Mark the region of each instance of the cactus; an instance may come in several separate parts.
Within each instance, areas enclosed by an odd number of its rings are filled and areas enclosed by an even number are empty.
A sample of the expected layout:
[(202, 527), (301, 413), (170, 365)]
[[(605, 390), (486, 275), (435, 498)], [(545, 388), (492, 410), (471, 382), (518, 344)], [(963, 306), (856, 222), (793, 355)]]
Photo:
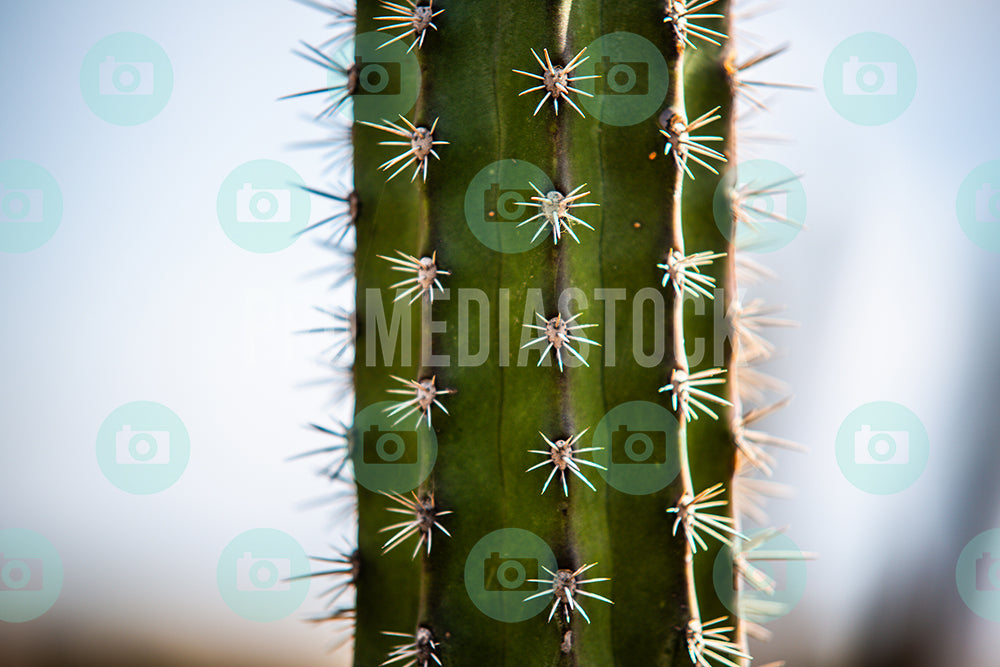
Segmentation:
[[(737, 603), (713, 586), (713, 562), (723, 546), (737, 556), (737, 573), (751, 574), (733, 503), (750, 511), (761, 486), (744, 476), (751, 467), (770, 472), (769, 445), (790, 445), (748, 427), (774, 409), (764, 405), (742, 414), (756, 378), (747, 366), (770, 352), (758, 328), (779, 322), (757, 304), (738, 305), (732, 242), (742, 203), (738, 192), (723, 189), (727, 234), (716, 224), (721, 168), (734, 159), (734, 99), (748, 90), (732, 57), (729, 0), (427, 2), (365, 0), (354, 7), (308, 3), (333, 15), (334, 40), (301, 53), (327, 70), (330, 84), (312, 92), (325, 96), (321, 119), (332, 124), (353, 99), (353, 189), (311, 191), (338, 206), (329, 219), (331, 244), (342, 254), (352, 241), (357, 313), (333, 312), (337, 359), (351, 346), (355, 414), (373, 405), (381, 423), (413, 430), (417, 450), (436, 438), (436, 459), (410, 488), (368, 483), (360, 475), (371, 425), (318, 429), (335, 441), (319, 451), (340, 457), (323, 472), (338, 481), (355, 468), (357, 547), (329, 556), (317, 575), (339, 577), (335, 595), (354, 587), (354, 604), (333, 608), (328, 618), (351, 622), (355, 665), (749, 665), (747, 631), (755, 628), (728, 611)], [(525, 530), (548, 546), (553, 560), (521, 563), (523, 590), (503, 611), (544, 601), (542, 612), (516, 621), (483, 612), (470, 592), (470, 556), (485, 537), (501, 529)], [(643, 433), (658, 471), (673, 471), (665, 483), (638, 490), (615, 458), (635, 429), (614, 432), (605, 417), (616, 406), (652, 406), (666, 415), (665, 442)], [(504, 160), (504, 168), (536, 167), (537, 177), (523, 181), (513, 204), (528, 212), (517, 222), (491, 221), (489, 193), (471, 187), (481, 170)], [(634, 44), (660, 55), (629, 65), (636, 98), (660, 94), (641, 119), (616, 117), (616, 91), (597, 91)], [(388, 93), (405, 98), (411, 84), (416, 95), (391, 109), (363, 104), (366, 59), (382, 55), (382, 72), (405, 79)], [(477, 238), (468, 219), (469, 198), (482, 197), (487, 225), (511, 225), (491, 247)], [(331, 55), (356, 34), (354, 61)], [(419, 64), (387, 66), (392, 52)], [(361, 37), (379, 42), (361, 58)], [(490, 560), (514, 555), (486, 550), (486, 578)], [(525, 251), (511, 252), (516, 233)]]

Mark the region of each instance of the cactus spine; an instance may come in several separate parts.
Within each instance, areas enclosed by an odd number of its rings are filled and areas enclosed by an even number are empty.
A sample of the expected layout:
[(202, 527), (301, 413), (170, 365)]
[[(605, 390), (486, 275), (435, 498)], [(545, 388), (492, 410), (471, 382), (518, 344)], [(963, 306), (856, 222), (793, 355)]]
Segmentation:
[[(738, 324), (724, 329), (691, 307), (695, 298), (736, 313), (733, 247), (714, 222), (713, 205), (720, 167), (734, 155), (732, 118), (738, 83), (728, 51), (729, 0), (647, 0), (629, 3), (584, 0), (397, 3), (365, 0), (354, 11), (325, 7), (359, 34), (377, 31), (417, 53), (421, 83), (415, 104), (393, 116), (353, 124), (354, 191), (330, 197), (351, 206), (343, 216), (355, 229), (356, 315), (337, 328), (356, 338), (353, 371), (356, 408), (394, 399), (393, 417), (424, 420), (437, 436), (437, 460), (429, 475), (411, 495), (357, 487), (357, 551), (338, 559), (356, 589), (356, 606), (330, 615), (354, 620), (355, 665), (749, 665), (743, 629), (712, 586), (712, 567), (720, 544), (740, 539), (731, 502), (738, 462), (760, 449), (744, 428), (736, 383), (741, 347)], [(542, 572), (548, 614), (506, 624), (478, 610), (466, 588), (466, 559), (482, 536), (505, 527), (528, 530), (550, 546), (559, 571)], [(598, 478), (597, 445), (586, 439), (610, 408), (636, 401), (654, 402), (673, 413), (677, 425), (666, 445), (680, 467), (675, 482), (646, 494), (623, 493)], [(670, 77), (663, 102), (643, 123), (601, 123), (585, 107), (584, 47), (611, 32), (637, 34), (661, 53)], [(546, 242), (522, 253), (494, 252), (470, 234), (465, 203), (470, 183), (482, 168), (504, 158), (535, 165), (551, 178), (553, 190), (536, 183), (528, 230)], [(415, 322), (398, 349), (387, 350), (374, 323), (396, 307)], [(344, 66), (311, 49), (309, 59), (346, 76), (343, 94), (357, 93), (358, 62)], [(339, 434), (355, 462), (364, 436), (355, 429)], [(475, 364), (470, 337), (490, 353)]]

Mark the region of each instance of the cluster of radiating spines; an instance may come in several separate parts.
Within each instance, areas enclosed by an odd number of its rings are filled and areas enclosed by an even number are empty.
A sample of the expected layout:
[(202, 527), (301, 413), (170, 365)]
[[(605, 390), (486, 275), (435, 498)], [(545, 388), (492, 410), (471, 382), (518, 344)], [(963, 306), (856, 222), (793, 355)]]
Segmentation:
[(357, 67), (354, 63), (342, 62), (307, 43), (301, 42), (304, 51), (296, 51), (296, 54), (310, 62), (317, 65), (330, 73), (329, 85), (284, 96), (278, 100), (284, 100), (316, 95), (328, 96), (326, 105), (316, 117), (316, 121), (331, 118), (337, 114), (356, 91), (358, 83), (358, 72)]
[(304, 234), (325, 225), (330, 227), (330, 234), (328, 241), (339, 246), (352, 228), (356, 223), (359, 212), (359, 198), (355, 190), (344, 193), (332, 192), (309, 187), (301, 188), (311, 194), (333, 203), (334, 209), (331, 214), (309, 225), (298, 234)]
[(407, 379), (392, 374), (391, 378), (403, 384), (407, 388), (396, 388), (388, 389), (387, 392), (409, 397), (402, 400), (389, 407), (386, 411), (389, 416), (396, 416), (395, 425), (399, 424), (414, 414), (418, 415), (418, 425), (421, 418), (425, 418), (428, 427), (432, 427), (431, 411), (435, 405), (444, 413), (448, 414), (447, 410), (437, 397), (454, 393), (454, 389), (439, 389), (436, 385), (436, 376), (419, 380)]
[(434, 146), (447, 145), (447, 141), (433, 139), (438, 119), (433, 122), (430, 128), (422, 126), (416, 126), (403, 116), (398, 115), (405, 127), (384, 119), (381, 124), (372, 123), (367, 121), (357, 121), (361, 124), (399, 136), (402, 140), (381, 141), (378, 145), (406, 147), (400, 154), (386, 161), (379, 166), (379, 170), (389, 170), (398, 164), (400, 165), (386, 180), (391, 180), (397, 175), (411, 165), (415, 167), (410, 180), (414, 181), (418, 174), (422, 174), (422, 179), (426, 182), (428, 163), (431, 155), (440, 161), (440, 157), (434, 149)]
[(720, 625), (727, 621), (727, 617), (720, 617), (706, 622), (700, 622), (694, 618), (690, 620), (687, 627), (687, 641), (689, 656), (693, 664), (703, 667), (715, 667), (719, 664), (729, 667), (741, 667), (742, 660), (751, 660), (751, 656), (744, 651), (739, 644), (728, 639), (728, 634), (734, 631), (734, 627)]
[[(785, 179), (764, 183), (751, 180), (740, 184), (735, 177), (728, 193), (732, 203), (731, 208), (735, 222), (743, 225), (752, 232), (759, 232), (763, 228), (777, 223), (801, 230), (802, 223), (761, 205), (772, 201), (776, 198), (787, 197), (788, 191), (785, 186), (798, 180), (801, 176), (795, 175)], [(737, 234), (737, 250), (754, 250), (753, 244), (756, 239), (753, 235), (748, 235), (747, 239), (740, 239)]]
[(584, 56), (585, 47), (564, 66), (553, 64), (547, 49), (543, 49), (544, 61), (533, 48), (531, 52), (541, 69), (541, 74), (514, 69), (512, 71), (540, 81), (540, 85), (534, 85), (520, 92), (519, 96), (544, 90), (544, 95), (534, 110), (533, 115), (537, 114), (547, 100), (551, 99), (556, 114), (558, 115), (560, 100), (564, 101), (582, 116), (585, 115), (569, 95), (574, 93), (588, 97), (594, 97), (591, 93), (575, 88), (574, 84), (579, 81), (600, 78), (596, 75), (572, 75), (573, 71), (589, 57)]
[(724, 63), (726, 73), (730, 80), (730, 84), (736, 95), (758, 110), (767, 110), (765, 102), (758, 94), (758, 89), (809, 90), (807, 86), (766, 81), (758, 79), (747, 79), (744, 73), (753, 67), (764, 63), (782, 54), (787, 50), (788, 46), (782, 46), (777, 48), (757, 54), (740, 63), (730, 59)]
[(329, 309), (314, 307), (316, 311), (329, 318), (330, 323), (324, 326), (304, 330), (299, 333), (319, 333), (332, 337), (332, 342), (323, 352), (324, 356), (333, 364), (338, 362), (349, 350), (353, 349), (357, 336), (357, 327), (356, 314), (339, 307)]
[(721, 107), (716, 107), (689, 122), (681, 111), (667, 110), (661, 117), (661, 127), (660, 132), (666, 139), (664, 154), (673, 156), (677, 169), (682, 169), (691, 179), (695, 178), (688, 164), (689, 158), (714, 174), (718, 175), (717, 169), (706, 160), (727, 161), (725, 154), (708, 146), (706, 142), (723, 142), (725, 137), (714, 135), (698, 135), (692, 133), (721, 118), (717, 113)]
[(574, 322), (582, 313), (577, 314), (565, 320), (560, 314), (548, 319), (536, 312), (535, 315), (542, 324), (540, 325), (525, 323), (523, 327), (543, 332), (542, 334), (521, 346), (522, 349), (544, 342), (546, 345), (540, 356), (537, 366), (541, 366), (550, 350), (552, 350), (556, 358), (561, 373), (563, 369), (562, 349), (565, 349), (585, 365), (589, 365), (581, 354), (572, 347), (572, 343), (585, 343), (600, 346), (597, 342), (585, 337), (577, 335), (577, 331), (596, 326), (596, 324), (578, 324)]
[(671, 25), (675, 35), (675, 43), (683, 43), (697, 49), (696, 45), (692, 38), (700, 39), (717, 46), (721, 45), (721, 41), (727, 38), (726, 34), (706, 27), (696, 22), (700, 21), (725, 18), (722, 14), (714, 13), (704, 13), (703, 10), (716, 3), (719, 0), (666, 0), (664, 10), (665, 16), (663, 21)]
[(332, 443), (320, 448), (314, 449), (292, 456), (288, 460), (296, 460), (302, 458), (319, 455), (332, 455), (332, 461), (320, 469), (320, 474), (332, 481), (346, 479), (343, 475), (351, 458), (352, 450), (351, 445), (352, 441), (350, 428), (338, 419), (336, 427), (328, 427), (313, 423), (309, 427), (331, 439)]
[(551, 228), (553, 243), (557, 245), (563, 233), (568, 233), (578, 244), (580, 241), (573, 229), (573, 225), (580, 225), (591, 230), (595, 230), (590, 224), (570, 212), (575, 208), (600, 206), (592, 202), (583, 202), (577, 201), (589, 195), (590, 191), (580, 192), (586, 187), (586, 183), (580, 185), (565, 195), (556, 190), (544, 193), (533, 184), (529, 182), (530, 187), (538, 194), (526, 202), (517, 202), (517, 204), (538, 208), (539, 212), (519, 223), (517, 228), (540, 220), (539, 227), (531, 241), (534, 242), (547, 228)]
[(314, 0), (296, 0), (301, 4), (329, 14), (331, 18), (326, 27), (331, 30), (332, 36), (322, 45), (326, 47), (335, 46), (353, 36), (356, 23), (356, 8), (354, 0), (329, 0), (327, 4)]
[(402, 663), (399, 667), (429, 667), (433, 664), (440, 665), (442, 664), (437, 654), (438, 645), (431, 630), (425, 626), (420, 626), (414, 634), (386, 631), (381, 633), (388, 636), (406, 639), (407, 641), (394, 647), (386, 660), (380, 664), (384, 666)]
[(426, 552), (429, 556), (432, 549), (433, 533), (435, 528), (451, 538), (451, 535), (438, 519), (453, 512), (449, 510), (441, 510), (437, 508), (433, 493), (419, 495), (412, 491), (412, 499), (394, 492), (381, 492), (398, 505), (390, 507), (386, 511), (406, 516), (406, 520), (383, 527), (380, 532), (397, 531), (383, 544), (383, 553), (389, 552), (412, 536), (419, 536), (411, 558), (415, 558), (421, 547), (426, 546)]
[(710, 265), (714, 260), (725, 256), (725, 253), (713, 253), (709, 251), (699, 252), (686, 256), (671, 247), (668, 251), (666, 261), (656, 266), (665, 272), (662, 281), (662, 286), (672, 285), (676, 295), (679, 299), (685, 293), (696, 298), (700, 296), (710, 299), (714, 299), (715, 277), (701, 273), (701, 268)]
[(572, 612), (577, 611), (590, 624), (590, 618), (580, 603), (578, 596), (594, 599), (610, 604), (615, 604), (608, 598), (582, 589), (583, 585), (609, 581), (607, 577), (584, 579), (579, 578), (588, 570), (597, 565), (597, 562), (579, 567), (575, 570), (567, 569), (559, 569), (554, 572), (545, 567), (541, 566), (550, 577), (549, 579), (532, 579), (526, 580), (533, 583), (550, 584), (551, 588), (529, 596), (525, 598), (524, 602), (552, 595), (553, 601), (548, 618), (549, 622), (560, 608), (563, 610), (565, 621), (570, 623)]
[(528, 468), (527, 473), (546, 466), (551, 466), (551, 470), (540, 491), (543, 495), (550, 484), (558, 473), (564, 493), (568, 498), (567, 471), (577, 477), (590, 489), (596, 491), (595, 487), (591, 483), (585, 476), (580, 466), (583, 465), (602, 470), (608, 470), (605, 466), (578, 457), (583, 453), (598, 451), (603, 447), (576, 448), (576, 443), (589, 430), (585, 428), (583, 431), (567, 439), (552, 440), (543, 433), (539, 433), (550, 448), (546, 450), (529, 450), (530, 453), (543, 455), (546, 459)]
[(408, 48), (407, 53), (411, 52), (414, 47), (422, 48), (428, 28), (437, 30), (437, 26), (433, 23), (433, 19), (444, 11), (444, 9), (434, 10), (432, 0), (425, 6), (421, 6), (411, 0), (406, 0), (407, 5), (381, 0), (382, 9), (392, 13), (385, 16), (376, 16), (374, 20), (391, 22), (376, 29), (380, 31), (389, 31), (404, 28), (403, 32), (385, 42), (378, 47), (380, 49), (412, 35), (414, 39)]
[(670, 382), (659, 389), (660, 392), (670, 391), (674, 411), (682, 415), (688, 421), (699, 418), (699, 410), (713, 419), (718, 419), (718, 414), (707, 404), (714, 403), (723, 406), (732, 406), (729, 401), (704, 389), (704, 387), (725, 384), (725, 379), (719, 376), (725, 373), (724, 369), (716, 368), (690, 373), (686, 370), (675, 368), (672, 372)]
[(667, 513), (676, 515), (673, 527), (673, 534), (676, 535), (679, 528), (684, 527), (684, 534), (692, 553), (697, 553), (698, 549), (707, 550), (708, 546), (702, 534), (706, 534), (731, 547), (735, 538), (746, 539), (735, 529), (735, 520), (730, 516), (713, 512), (712, 510), (728, 505), (728, 501), (716, 499), (726, 492), (723, 484), (718, 483), (692, 496), (685, 492), (675, 507), (667, 508)]
[(426, 295), (431, 303), (433, 301), (435, 288), (440, 291), (444, 289), (438, 276), (445, 275), (451, 275), (449, 271), (441, 270), (436, 263), (436, 251), (429, 257), (417, 258), (397, 250), (398, 258), (381, 255), (379, 257), (393, 263), (393, 270), (414, 274), (414, 277), (402, 280), (390, 286), (390, 289), (405, 288), (405, 290), (398, 293), (393, 300), (394, 302), (410, 296), (410, 305), (422, 296)]

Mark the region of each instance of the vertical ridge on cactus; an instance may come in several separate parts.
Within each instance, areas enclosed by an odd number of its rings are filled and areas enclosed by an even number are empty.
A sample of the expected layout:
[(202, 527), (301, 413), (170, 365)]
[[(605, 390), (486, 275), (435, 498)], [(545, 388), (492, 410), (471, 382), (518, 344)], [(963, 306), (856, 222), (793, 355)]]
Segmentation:
[[(351, 377), (359, 425), (319, 431), (334, 442), (308, 453), (334, 456), (322, 473), (338, 480), (350, 461), (356, 474), (372, 451), (361, 413), (370, 407), (400, 430), (401, 453), (433, 437), (436, 456), (408, 489), (378, 489), (357, 478), (357, 550), (325, 559), (318, 575), (337, 576), (336, 595), (354, 589), (354, 607), (333, 610), (329, 618), (354, 621), (354, 665), (526, 666), (748, 666), (747, 625), (728, 610), (740, 608), (732, 593), (714, 590), (711, 565), (723, 546), (733, 550), (740, 575), (766, 590), (736, 511), (760, 518), (762, 498), (776, 489), (750, 473), (771, 475), (775, 459), (763, 448), (795, 445), (749, 427), (784, 404), (760, 402), (773, 387), (754, 365), (773, 351), (760, 329), (786, 324), (759, 302), (736, 299), (737, 277), (765, 276), (765, 270), (734, 257), (733, 230), (749, 213), (750, 199), (782, 183), (723, 192), (731, 228), (720, 232), (714, 208), (720, 169), (734, 164), (736, 98), (758, 104), (741, 72), (778, 54), (770, 51), (734, 67), (730, 0), (550, 0), (417, 1), (359, 0), (356, 8), (303, 1), (332, 15), (335, 34), (321, 49), (306, 45), (302, 55), (330, 77), (328, 84), (288, 98), (327, 96), (318, 118), (336, 129), (352, 107), (353, 187), (307, 189), (333, 204), (335, 211), (308, 230), (330, 224), (332, 250), (349, 256), (356, 297), (356, 310), (320, 309), (333, 323), (310, 330), (332, 336), (334, 362), (353, 349)], [(628, 428), (648, 440), (652, 459), (676, 462), (677, 476), (654, 489), (621, 489), (621, 457), (636, 456), (606, 423), (615, 409), (642, 406), (672, 418), (670, 429)], [(551, 553), (549, 562), (496, 549), (487, 552), (524, 576), (508, 581), (472, 560), (481, 541), (508, 530), (535, 537)], [(514, 586), (501, 608), (484, 611), (469, 587)], [(333, 54), (347, 21), (352, 21), (358, 50), (352, 62)], [(721, 328), (686, 305), (716, 300), (728, 316)], [(644, 117), (614, 116), (644, 100), (656, 89)], [(695, 340), (720, 353), (714, 359), (688, 358)], [(412, 80), (402, 81), (396, 51), (413, 60)], [(523, 248), (501, 234), (524, 228)], [(415, 102), (402, 101), (403, 84), (415, 87)], [(512, 184), (506, 169), (532, 174)], [(387, 93), (368, 89), (371, 71)], [(415, 542), (410, 558), (396, 546)], [(583, 609), (579, 597), (604, 603)], [(570, 493), (570, 484), (587, 486), (587, 493)], [(583, 578), (599, 562), (601, 577)], [(563, 493), (545, 492), (556, 478)], [(360, 47), (373, 34), (378, 46)], [(342, 246), (353, 229), (353, 249)], [(559, 115), (560, 103), (577, 112)], [(394, 178), (412, 167), (410, 180)], [(435, 408), (448, 417), (431, 421)]]

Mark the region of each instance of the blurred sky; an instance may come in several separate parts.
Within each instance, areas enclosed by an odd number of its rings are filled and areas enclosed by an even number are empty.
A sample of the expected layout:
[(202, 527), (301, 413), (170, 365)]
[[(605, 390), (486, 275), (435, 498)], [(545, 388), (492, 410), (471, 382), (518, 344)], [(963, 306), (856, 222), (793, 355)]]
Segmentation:
[[(283, 463), (284, 458), (323, 442), (303, 428), (332, 408), (334, 388), (309, 382), (330, 375), (317, 362), (324, 343), (292, 332), (323, 323), (310, 309), (332, 303), (328, 278), (311, 275), (331, 262), (328, 254), (307, 239), (271, 256), (245, 252), (224, 236), (216, 218), (217, 188), (232, 168), (265, 157), (288, 163), (310, 184), (324, 181), (322, 153), (290, 147), (324, 135), (308, 120), (316, 105), (275, 101), (280, 95), (317, 86), (323, 74), (291, 53), (299, 41), (323, 42), (325, 16), (288, 0), (4, 2), (0, 2), (0, 159), (27, 159), (45, 166), (58, 180), (64, 199), (63, 223), (51, 242), (29, 254), (0, 254), (0, 370), (0, 525), (38, 530), (56, 545), (67, 571), (62, 597), (46, 615), (25, 625), (0, 624), (0, 646), (27, 645), (57, 634), (167, 646), (180, 641), (223, 656), (243, 653), (262, 663), (329, 664), (330, 631), (300, 622), (321, 606), (313, 595), (296, 616), (264, 625), (244, 620), (226, 608), (216, 588), (215, 563), (226, 542), (244, 530), (269, 525), (289, 532), (312, 554), (324, 553), (333, 533), (331, 511), (303, 507), (330, 492), (308, 464)], [(796, 497), (771, 503), (772, 520), (805, 549), (818, 551), (805, 598), (793, 614), (773, 624), (774, 642), (753, 648), (760, 659), (792, 657), (791, 665), (838, 664), (873, 629), (897, 627), (908, 596), (923, 590), (955, 620), (946, 658), (926, 664), (985, 665), (996, 627), (965, 609), (954, 588), (954, 563), (967, 540), (998, 523), (997, 496), (988, 493), (995, 428), (998, 257), (967, 240), (955, 219), (955, 197), (961, 181), (978, 164), (1000, 157), (1000, 124), (995, 122), (998, 5), (981, 3), (787, 2), (740, 24), (743, 44), (790, 45), (790, 53), (754, 73), (760, 78), (812, 86), (813, 91), (772, 94), (769, 112), (746, 118), (739, 158), (769, 157), (803, 174), (809, 209), (805, 230), (788, 247), (760, 258), (781, 276), (749, 292), (784, 306), (801, 327), (773, 333), (780, 352), (767, 369), (790, 385), (796, 400), (765, 427), (809, 446), (811, 454), (782, 456), (777, 478), (795, 487)], [(129, 496), (106, 481), (93, 456), (96, 430), (114, 408), (133, 400), (161, 401), (182, 416), (193, 441), (190, 466), (175, 487), (151, 496)], [(832, 445), (841, 420), (858, 405), (879, 399), (900, 402), (918, 414), (930, 435), (931, 460), (917, 484), (895, 496), (872, 496), (851, 486), (836, 465)], [(828, 54), (845, 37), (868, 30), (891, 34), (908, 48), (918, 67), (917, 97), (901, 118), (879, 128), (854, 125), (833, 111), (822, 92), (822, 72)], [(79, 67), (90, 46), (119, 30), (143, 33), (167, 50), (174, 70), (174, 94), (165, 110), (146, 124), (119, 128), (93, 115), (80, 94)]]

